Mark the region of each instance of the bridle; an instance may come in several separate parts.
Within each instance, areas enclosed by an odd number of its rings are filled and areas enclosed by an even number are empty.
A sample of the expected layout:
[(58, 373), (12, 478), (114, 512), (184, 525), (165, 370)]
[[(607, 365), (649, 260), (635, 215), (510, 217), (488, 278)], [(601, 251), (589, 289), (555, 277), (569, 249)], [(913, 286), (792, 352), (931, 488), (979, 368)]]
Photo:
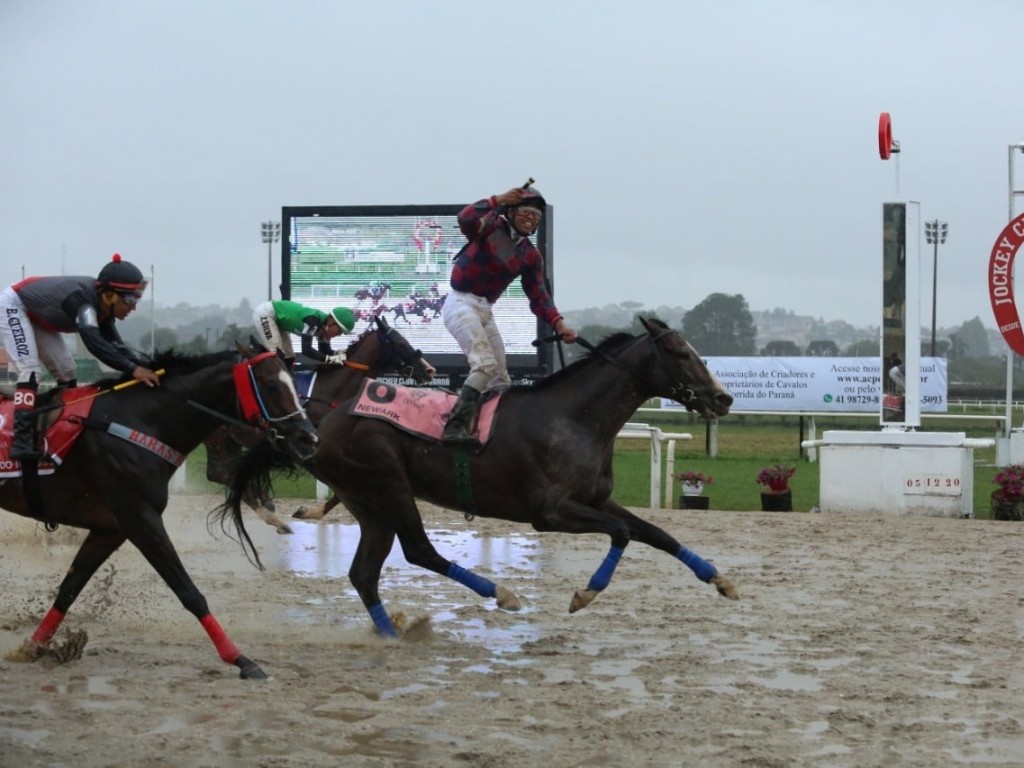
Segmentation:
[[(396, 360), (403, 366), (396, 372), (404, 378), (412, 377), (415, 365), (424, 356), (420, 349), (399, 349), (392, 338), (395, 329), (388, 325), (387, 322), (378, 317), (373, 319), (378, 327), (373, 331), (381, 341), (381, 353), (376, 365), (378, 371), (387, 369), (392, 360)], [(346, 360), (342, 365), (363, 371), (370, 371), (372, 366), (362, 363)], [(368, 334), (364, 334), (353, 346), (360, 343)]]
[[(424, 356), (420, 349), (399, 349), (391, 335), (397, 330), (389, 326), (386, 321), (379, 317), (373, 319), (378, 327), (369, 329), (360, 336), (349, 348), (349, 353), (371, 334), (375, 334), (380, 341), (380, 350), (378, 360), (372, 365), (347, 359), (341, 364), (345, 367), (369, 373), (375, 368), (378, 373), (387, 370), (393, 359), (397, 360), (402, 366), (395, 371), (403, 378), (413, 378), (415, 365)], [(332, 408), (338, 406), (336, 401), (313, 397), (310, 391), (310, 395), (304, 398), (306, 403), (317, 402)]]
[(276, 351), (265, 351), (235, 363), (232, 372), (237, 397), (243, 420), (238, 420), (190, 399), (185, 401), (191, 406), (232, 426), (243, 428), (253, 427), (266, 434), (269, 439), (276, 440), (281, 437), (272, 425), (296, 418), (305, 420), (306, 416), (301, 405), (293, 412), (277, 417), (271, 415), (256, 380), (254, 367), (264, 361), (277, 356)]
[[(577, 337), (576, 342), (592, 353), (598, 355), (608, 362), (647, 384), (654, 384), (653, 379), (626, 365), (616, 358), (598, 348), (582, 337)], [(653, 335), (649, 333), (635, 339), (620, 350), (622, 352), (645, 340), (651, 340), (654, 355), (662, 364), (663, 369), (668, 368), (665, 364), (664, 353), (659, 344), (663, 338), (677, 332), (670, 328), (666, 328)], [(681, 381), (669, 382), (670, 396), (684, 404), (693, 402), (697, 397), (696, 392)]]
[(278, 356), (275, 351), (267, 351), (243, 360), (235, 365), (233, 371), (235, 385), (243, 417), (246, 422), (264, 431), (270, 429), (268, 425), (298, 418), (305, 418), (305, 412), (300, 405), (295, 411), (279, 417), (271, 416), (256, 381), (254, 367), (266, 359)]

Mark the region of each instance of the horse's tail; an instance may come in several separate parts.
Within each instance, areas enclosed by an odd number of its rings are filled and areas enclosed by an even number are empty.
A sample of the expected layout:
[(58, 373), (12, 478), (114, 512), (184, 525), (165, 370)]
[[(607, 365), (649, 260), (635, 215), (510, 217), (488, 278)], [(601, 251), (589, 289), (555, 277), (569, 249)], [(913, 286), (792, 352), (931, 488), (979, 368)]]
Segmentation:
[(222, 531), (240, 543), (248, 559), (262, 571), (263, 566), (255, 547), (245, 528), (241, 508), (247, 499), (273, 499), (272, 476), (276, 471), (297, 474), (298, 470), (285, 452), (277, 450), (269, 441), (262, 441), (233, 463), (226, 485), (227, 489), (225, 501), (211, 512), (210, 519), (212, 523), (219, 523)]

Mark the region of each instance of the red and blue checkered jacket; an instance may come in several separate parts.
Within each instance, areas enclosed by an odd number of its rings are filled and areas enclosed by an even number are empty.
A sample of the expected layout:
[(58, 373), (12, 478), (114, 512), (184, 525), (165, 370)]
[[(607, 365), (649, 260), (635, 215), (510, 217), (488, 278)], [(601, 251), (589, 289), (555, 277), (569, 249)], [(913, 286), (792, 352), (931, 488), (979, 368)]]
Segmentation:
[(552, 325), (562, 317), (545, 286), (543, 256), (527, 237), (513, 237), (511, 226), (499, 212), (495, 197), (490, 197), (466, 206), (458, 215), (460, 229), (470, 242), (456, 257), (450, 282), (453, 289), (483, 297), (492, 303), (496, 302), (512, 281), (518, 276), (529, 300), (532, 313)]

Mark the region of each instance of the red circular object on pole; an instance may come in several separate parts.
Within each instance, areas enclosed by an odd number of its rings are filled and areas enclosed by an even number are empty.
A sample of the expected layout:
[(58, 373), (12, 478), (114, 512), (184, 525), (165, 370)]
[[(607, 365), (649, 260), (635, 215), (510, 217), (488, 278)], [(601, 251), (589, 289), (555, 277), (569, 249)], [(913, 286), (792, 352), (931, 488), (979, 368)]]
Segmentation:
[(886, 112), (882, 112), (879, 117), (878, 130), (878, 135), (879, 155), (882, 160), (887, 160), (891, 157), (893, 144), (892, 135), (892, 126), (890, 113)]
[(990, 298), (997, 326), (1009, 347), (1019, 355), (1024, 354), (1024, 332), (1015, 302), (1013, 287), (1013, 265), (1016, 254), (1024, 242), (1024, 214), (1020, 214), (1008, 223), (996, 240), (990, 255), (988, 274)]

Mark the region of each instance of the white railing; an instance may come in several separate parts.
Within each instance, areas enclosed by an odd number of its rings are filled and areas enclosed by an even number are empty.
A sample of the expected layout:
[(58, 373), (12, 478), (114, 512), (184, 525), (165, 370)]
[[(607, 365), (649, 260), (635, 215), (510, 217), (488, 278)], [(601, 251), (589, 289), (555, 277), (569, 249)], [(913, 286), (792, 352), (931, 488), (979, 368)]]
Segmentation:
[[(672, 476), (674, 469), (676, 442), (680, 440), (692, 440), (692, 434), (688, 433), (664, 432), (658, 427), (643, 423), (627, 422), (617, 435), (617, 439), (644, 439), (650, 442), (650, 507), (655, 508), (672, 508), (673, 491)], [(662, 442), (667, 442), (664, 493), (665, 505), (662, 504), (661, 488)]]

